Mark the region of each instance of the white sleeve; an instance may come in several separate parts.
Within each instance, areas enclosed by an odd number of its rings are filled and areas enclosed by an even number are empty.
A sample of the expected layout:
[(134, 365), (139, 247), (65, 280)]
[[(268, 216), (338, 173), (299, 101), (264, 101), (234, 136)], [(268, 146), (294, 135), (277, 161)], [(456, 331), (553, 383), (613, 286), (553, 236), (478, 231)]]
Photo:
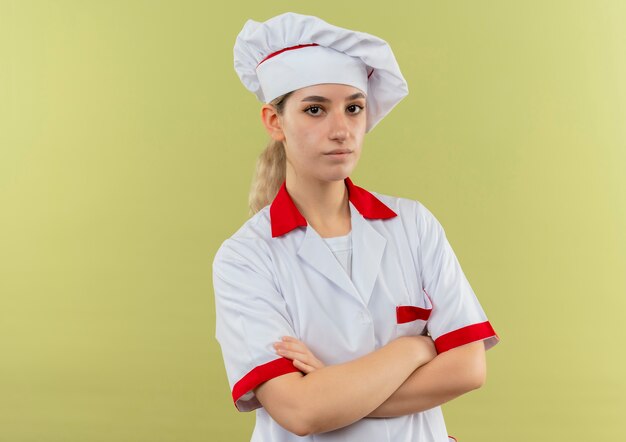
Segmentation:
[(443, 228), (433, 214), (419, 202), (417, 213), (417, 224), (419, 239), (420, 272), (424, 291), (429, 298), (433, 308), (427, 323), (427, 327), (439, 353), (474, 341), (483, 340), (486, 350), (498, 343), (499, 338), (487, 318), (485, 313), (467, 279), (452, 248), (447, 239)]
[(213, 261), (213, 278), (216, 312), (216, 338), (220, 345), (234, 403), (238, 411), (250, 411), (262, 407), (252, 390), (265, 381), (287, 373), (299, 371), (289, 359), (277, 355), (272, 345), (286, 335), (295, 336), (292, 323), (284, 298), (277, 288), (272, 276), (271, 263), (259, 247), (251, 244), (249, 240), (242, 241), (229, 238), (220, 247)]

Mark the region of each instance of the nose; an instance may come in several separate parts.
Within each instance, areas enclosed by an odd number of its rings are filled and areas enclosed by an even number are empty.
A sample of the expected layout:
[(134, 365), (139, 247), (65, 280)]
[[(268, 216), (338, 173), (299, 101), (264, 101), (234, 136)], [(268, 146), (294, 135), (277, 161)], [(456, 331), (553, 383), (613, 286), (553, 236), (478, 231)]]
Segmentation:
[(343, 142), (349, 135), (349, 126), (347, 118), (348, 118), (343, 112), (339, 111), (340, 112), (334, 112), (330, 117), (330, 131), (329, 138), (336, 141)]

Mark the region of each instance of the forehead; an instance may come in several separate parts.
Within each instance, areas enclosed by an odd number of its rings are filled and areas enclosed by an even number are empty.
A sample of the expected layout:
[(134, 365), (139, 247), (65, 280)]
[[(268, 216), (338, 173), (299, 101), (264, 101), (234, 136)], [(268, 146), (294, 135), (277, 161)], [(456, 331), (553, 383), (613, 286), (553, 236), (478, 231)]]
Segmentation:
[(292, 95), (294, 99), (299, 101), (304, 98), (311, 96), (317, 96), (324, 97), (332, 101), (342, 101), (355, 94), (360, 92), (364, 95), (367, 95), (358, 88), (349, 85), (334, 83), (324, 83), (305, 87), (295, 90)]

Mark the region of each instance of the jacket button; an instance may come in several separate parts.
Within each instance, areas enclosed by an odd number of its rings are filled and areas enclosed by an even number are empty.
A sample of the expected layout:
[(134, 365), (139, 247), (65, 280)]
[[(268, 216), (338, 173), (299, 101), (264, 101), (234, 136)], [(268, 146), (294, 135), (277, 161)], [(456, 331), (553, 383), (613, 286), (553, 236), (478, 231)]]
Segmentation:
[(367, 324), (367, 323), (371, 323), (370, 315), (365, 311), (361, 311), (359, 316), (362, 323)]

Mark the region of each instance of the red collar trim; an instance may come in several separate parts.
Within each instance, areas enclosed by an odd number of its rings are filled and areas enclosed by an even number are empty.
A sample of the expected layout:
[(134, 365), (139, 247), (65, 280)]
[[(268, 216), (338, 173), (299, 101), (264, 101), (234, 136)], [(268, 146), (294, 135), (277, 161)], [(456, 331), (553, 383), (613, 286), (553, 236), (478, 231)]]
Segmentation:
[[(270, 216), (272, 233), (272, 237), (280, 236), (300, 226), (306, 227), (308, 224), (306, 220), (296, 207), (286, 188), (286, 181), (284, 181), (270, 207)], [(398, 215), (372, 194), (366, 190), (358, 186), (354, 185), (350, 178), (346, 177), (344, 181), (347, 187), (350, 201), (364, 218), (373, 219), (385, 219), (397, 216)]]

